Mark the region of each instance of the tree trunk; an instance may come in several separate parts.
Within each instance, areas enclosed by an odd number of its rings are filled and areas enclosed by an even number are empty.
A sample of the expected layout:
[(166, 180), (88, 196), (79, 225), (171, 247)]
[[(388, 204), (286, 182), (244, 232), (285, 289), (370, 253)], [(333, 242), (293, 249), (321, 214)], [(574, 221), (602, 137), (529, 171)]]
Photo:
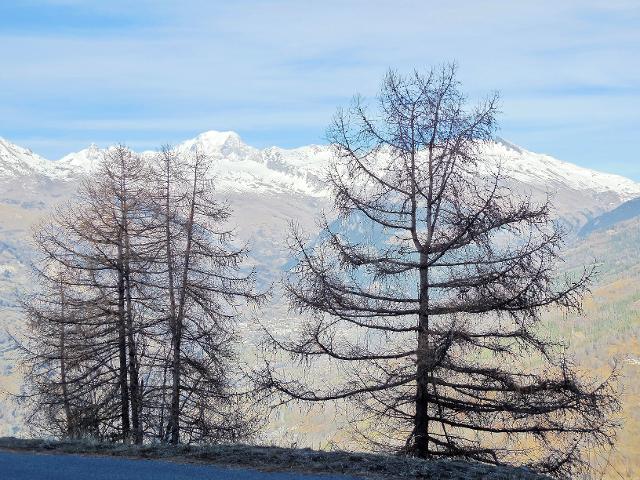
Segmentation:
[(130, 436), (129, 397), (129, 390), (127, 372), (127, 351), (125, 307), (125, 291), (124, 278), (122, 266), (122, 248), (120, 243), (118, 246), (118, 337), (119, 359), (119, 383), (121, 398), (121, 409), (122, 431), (123, 441), (128, 443)]
[(175, 331), (172, 339), (173, 355), (173, 380), (171, 414), (171, 443), (175, 444), (179, 442), (180, 428), (179, 420), (180, 412), (180, 391), (181, 369), (181, 351), (182, 325), (185, 308), (187, 284), (189, 277), (194, 220), (197, 185), (197, 176), (198, 170), (197, 165), (194, 168), (193, 188), (191, 193), (189, 217), (187, 221), (187, 235), (184, 256), (184, 262), (182, 274), (182, 282), (180, 286), (180, 296), (177, 308), (178, 308), (175, 324)]
[[(133, 439), (136, 444), (142, 444), (142, 431), (140, 423), (139, 416), (141, 409), (141, 404), (136, 344), (134, 334), (134, 328), (132, 314), (130, 286), (126, 289), (127, 311), (127, 336), (129, 365), (129, 377), (131, 401), (131, 415), (133, 434)], [(124, 283), (129, 284), (128, 280)]]
[(171, 175), (169, 159), (167, 159), (165, 205), (165, 235), (167, 263), (168, 288), (170, 307), (171, 350), (172, 378), (171, 405), (169, 411), (169, 423), (167, 428), (171, 443), (179, 443), (179, 403), (180, 391), (179, 387), (180, 375), (180, 341), (178, 338), (178, 322), (176, 308), (174, 277), (174, 266), (171, 233), (170, 194), (171, 196)]
[(70, 406), (66, 370), (66, 355), (65, 320), (66, 322), (65, 299), (63, 288), (60, 288), (60, 304), (61, 308), (60, 329), (60, 372), (63, 400), (63, 407), (66, 419), (66, 433), (69, 438), (74, 438), (75, 434), (73, 426), (73, 420)]
[(174, 444), (179, 443), (180, 429), (180, 424), (179, 420), (180, 414), (180, 366), (180, 356), (181, 340), (180, 329), (176, 320), (175, 330), (172, 339), (172, 349), (173, 353), (172, 362), (172, 396), (170, 412), (170, 442)]
[(160, 416), (158, 424), (158, 437), (161, 442), (166, 441), (165, 422), (166, 393), (167, 379), (167, 365), (165, 362), (165, 366), (163, 370), (162, 394), (161, 405)]
[(123, 222), (124, 248), (123, 270), (125, 291), (126, 309), (126, 323), (129, 363), (129, 376), (131, 403), (131, 415), (133, 434), (133, 439), (136, 444), (142, 444), (142, 431), (139, 419), (141, 404), (136, 346), (134, 331), (130, 271), (130, 243), (127, 225), (126, 210), (126, 204), (124, 202), (122, 218)]
[(429, 327), (428, 306), (428, 284), (427, 255), (421, 252), (420, 259), (420, 310), (418, 322), (418, 344), (416, 364), (417, 371), (414, 428), (415, 454), (423, 459), (429, 456), (429, 413), (428, 409), (429, 403), (429, 372), (431, 368), (429, 337), (428, 331)]

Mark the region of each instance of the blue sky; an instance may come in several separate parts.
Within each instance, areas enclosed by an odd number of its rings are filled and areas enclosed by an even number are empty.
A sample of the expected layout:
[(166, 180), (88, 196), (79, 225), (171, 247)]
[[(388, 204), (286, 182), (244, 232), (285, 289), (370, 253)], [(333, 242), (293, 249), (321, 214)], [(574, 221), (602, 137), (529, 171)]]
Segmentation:
[(531, 150), (551, 154), (563, 160), (640, 179), (640, 4), (639, 0), (435, 1), (344, 1), (66, 0), (10, 0), (0, 2), (0, 135), (52, 159), (95, 143), (103, 145), (122, 141), (135, 148), (153, 148), (166, 143), (175, 143), (209, 129), (237, 131), (248, 144), (291, 146), (323, 142), (325, 129), (336, 108), (347, 103), (353, 94), (374, 95), (387, 68), (407, 72), (454, 60), (459, 64), (460, 80), (472, 99), (498, 89), (502, 97), (501, 136)]

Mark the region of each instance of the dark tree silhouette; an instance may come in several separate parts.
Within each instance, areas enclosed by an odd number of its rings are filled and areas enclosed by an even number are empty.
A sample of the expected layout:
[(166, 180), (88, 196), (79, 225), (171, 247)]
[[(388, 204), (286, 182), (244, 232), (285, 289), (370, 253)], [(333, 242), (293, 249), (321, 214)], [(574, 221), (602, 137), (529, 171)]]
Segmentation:
[(611, 445), (614, 426), (608, 415), (618, 407), (609, 382), (589, 383), (580, 378), (559, 346), (544, 338), (537, 325), (546, 308), (579, 309), (592, 273), (588, 272), (558, 282), (556, 268), (563, 236), (550, 217), (550, 204), (536, 205), (509, 190), (499, 168), (492, 172), (482, 160), (482, 144), (491, 140), (495, 127), (496, 95), (468, 110), (455, 77), (455, 65), (435, 71), (405, 77), (392, 72), (385, 77), (375, 111), (370, 111), (359, 97), (348, 110), (338, 112), (327, 134), (335, 149), (335, 161), (327, 174), (339, 218), (331, 223), (323, 217), (321, 234), (311, 243), (295, 230), (291, 244), (298, 260), (284, 286), (293, 309), (310, 317), (293, 340), (268, 335), (268, 342), (308, 365), (336, 366), (338, 378), (317, 380), (318, 368), (307, 369), (304, 378), (296, 378), (268, 364), (259, 377), (263, 385), (280, 393), (282, 399), (314, 402), (347, 399), (359, 406), (359, 420), (369, 439), (381, 448), (392, 448), (424, 458), (463, 457), (491, 463), (515, 462), (561, 476), (588, 467), (585, 458), (590, 448)]

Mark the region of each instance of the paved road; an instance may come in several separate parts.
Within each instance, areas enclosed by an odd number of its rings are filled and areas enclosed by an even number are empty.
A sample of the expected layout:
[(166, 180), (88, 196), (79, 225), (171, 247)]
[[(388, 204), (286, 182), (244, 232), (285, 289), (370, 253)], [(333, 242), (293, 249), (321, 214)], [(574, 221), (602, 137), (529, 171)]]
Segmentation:
[(312, 480), (357, 480), (352, 477), (321, 475), (306, 475), (291, 473), (267, 473), (250, 470), (225, 468), (205, 465), (181, 464), (156, 460), (141, 460), (106, 457), (96, 457), (64, 454), (56, 455), (0, 451), (0, 479), (5, 480), (146, 480), (293, 480), (297, 479)]

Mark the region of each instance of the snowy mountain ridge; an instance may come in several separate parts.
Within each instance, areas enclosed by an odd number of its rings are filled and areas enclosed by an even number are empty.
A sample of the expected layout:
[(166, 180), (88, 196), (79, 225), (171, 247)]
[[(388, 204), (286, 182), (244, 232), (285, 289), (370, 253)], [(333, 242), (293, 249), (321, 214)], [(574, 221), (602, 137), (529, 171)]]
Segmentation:
[(0, 179), (34, 174), (49, 175), (55, 175), (56, 168), (56, 164), (47, 160), (28, 149), (16, 145), (1, 137), (0, 138)]
[[(312, 145), (291, 149), (272, 147), (260, 149), (245, 144), (237, 133), (230, 131), (208, 131), (175, 146), (178, 150), (187, 151), (197, 149), (211, 157), (211, 173), (216, 178), (220, 191), (230, 192), (246, 191), (268, 193), (297, 193), (319, 197), (325, 197), (327, 193), (322, 184), (322, 173), (333, 155), (328, 145)], [(597, 171), (562, 161), (548, 155), (535, 153), (501, 139), (483, 146), (487, 172), (500, 164), (505, 176), (519, 182), (554, 193), (558, 188), (612, 195), (605, 210), (640, 195), (640, 183), (621, 176)], [(84, 174), (90, 174), (95, 168), (102, 154), (102, 150), (94, 145), (78, 152), (71, 153), (56, 161), (50, 161), (28, 150), (0, 138), (0, 178), (35, 174), (58, 180), (73, 180)], [(147, 150), (144, 155), (153, 154)]]
[(608, 191), (614, 191), (620, 194), (625, 201), (640, 196), (639, 189), (640, 183), (619, 175), (597, 171), (557, 159), (549, 155), (536, 153), (524, 149), (500, 138), (495, 142), (488, 144), (485, 149), (487, 160), (497, 162), (502, 161), (507, 176), (528, 183), (535, 183), (546, 184), (552, 188), (558, 184), (578, 190), (592, 190), (602, 193)]

